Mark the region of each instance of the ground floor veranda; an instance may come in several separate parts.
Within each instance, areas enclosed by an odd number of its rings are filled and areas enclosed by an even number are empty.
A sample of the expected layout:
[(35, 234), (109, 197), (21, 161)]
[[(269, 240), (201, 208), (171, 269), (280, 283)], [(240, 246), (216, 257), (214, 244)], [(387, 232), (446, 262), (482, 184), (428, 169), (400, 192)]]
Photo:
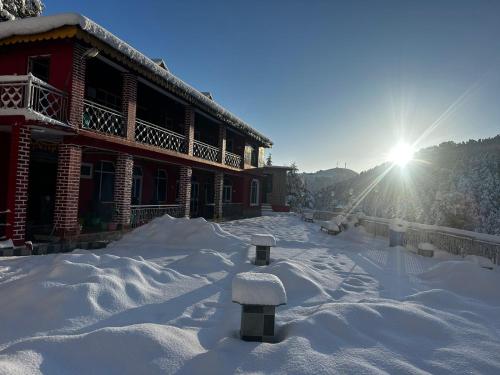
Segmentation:
[(26, 127), (15, 126), (0, 132), (0, 211), (0, 237), (12, 239), (16, 245), (22, 245), (26, 240), (43, 241), (74, 237), (82, 234), (120, 230), (141, 225), (160, 215), (167, 214), (177, 217), (185, 216), (219, 220), (260, 215), (260, 200), (259, 188), (261, 176), (235, 171), (230, 173), (219, 169), (181, 164), (166, 157), (151, 158), (140, 154), (126, 153), (110, 148), (95, 147), (90, 144), (75, 144), (32, 131)]

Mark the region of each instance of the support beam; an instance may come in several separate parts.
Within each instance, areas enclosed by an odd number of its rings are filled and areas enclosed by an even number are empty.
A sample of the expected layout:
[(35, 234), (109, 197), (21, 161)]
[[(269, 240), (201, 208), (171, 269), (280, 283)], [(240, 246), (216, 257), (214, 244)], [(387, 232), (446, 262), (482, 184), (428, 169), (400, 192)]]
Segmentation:
[(75, 42), (73, 52), (73, 58), (70, 93), (69, 118), (69, 122), (72, 127), (76, 128), (80, 128), (82, 123), (83, 109), (83, 105), (85, 89), (86, 59), (84, 53), (88, 49)]
[(220, 124), (219, 126), (218, 141), (218, 146), (220, 150), (220, 156), (221, 158), (220, 163), (225, 164), (226, 145), (227, 139), (227, 128), (225, 124)]
[(222, 220), (223, 216), (223, 192), (224, 176), (223, 172), (215, 172), (214, 177), (214, 220), (217, 221)]
[(117, 223), (118, 229), (126, 228), (130, 225), (132, 181), (133, 175), (133, 156), (126, 154), (118, 154), (116, 159), (115, 172), (114, 197), (115, 209), (113, 217), (113, 223)]
[(122, 90), (122, 111), (124, 115), (125, 119), (126, 136), (128, 140), (134, 141), (135, 137), (136, 110), (137, 108), (137, 78), (134, 74), (127, 72), (122, 74), (123, 79)]
[(10, 152), (7, 199), (7, 207), (9, 211), (7, 218), (6, 237), (11, 239), (15, 245), (20, 245), (24, 244), (25, 239), (28, 195), (29, 165), (30, 159), (31, 130), (28, 127), (21, 125), (14, 125), (11, 132)]
[(187, 166), (180, 166), (179, 188), (180, 202), (181, 208), (181, 212), (184, 217), (190, 217), (191, 188), (192, 168)]
[(69, 144), (60, 144), (58, 151), (58, 161), (56, 187), (55, 207), (54, 214), (54, 223), (56, 234), (64, 238), (73, 236), (79, 233), (78, 213), (79, 203), (80, 173), (82, 150), (80, 146)]
[(189, 105), (185, 107), (185, 119), (184, 123), (185, 127), (184, 130), (184, 134), (186, 138), (187, 145), (186, 146), (186, 153), (189, 155), (193, 155), (194, 132), (195, 113), (193, 109), (193, 107)]

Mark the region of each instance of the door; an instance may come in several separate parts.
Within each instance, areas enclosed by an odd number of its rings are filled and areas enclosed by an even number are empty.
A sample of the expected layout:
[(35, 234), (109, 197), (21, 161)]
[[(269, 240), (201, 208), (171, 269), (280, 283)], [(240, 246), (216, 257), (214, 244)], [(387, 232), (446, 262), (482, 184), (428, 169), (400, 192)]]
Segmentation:
[(191, 185), (191, 194), (190, 207), (191, 217), (195, 217), (199, 215), (199, 183), (197, 182), (192, 182)]

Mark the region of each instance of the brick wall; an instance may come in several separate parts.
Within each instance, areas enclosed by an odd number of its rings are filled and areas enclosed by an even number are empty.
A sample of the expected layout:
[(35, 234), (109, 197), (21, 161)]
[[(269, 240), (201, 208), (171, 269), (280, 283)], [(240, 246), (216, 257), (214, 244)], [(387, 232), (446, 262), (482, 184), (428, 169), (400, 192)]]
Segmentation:
[(186, 138), (187, 142), (187, 151), (188, 155), (193, 155), (194, 130), (195, 113), (192, 107), (188, 105), (185, 108), (184, 134)]
[(225, 164), (226, 145), (227, 137), (227, 128), (225, 124), (220, 124), (219, 126), (218, 141), (218, 146), (221, 151), (220, 154), (221, 159), (219, 161), (224, 164)]
[(25, 238), (28, 192), (29, 170), (31, 135), (31, 130), (27, 127), (19, 125), (12, 127), (10, 147), (10, 160), (7, 205), (10, 212), (7, 219), (9, 226), (6, 227), (6, 237), (12, 239), (15, 245), (23, 245)]
[(214, 175), (214, 220), (221, 220), (223, 216), (223, 202), (222, 198), (223, 193), (223, 189), (224, 173), (222, 172), (215, 172)]
[(122, 90), (122, 111), (125, 117), (125, 121), (126, 135), (128, 139), (133, 141), (135, 138), (135, 124), (136, 120), (137, 98), (137, 78), (134, 74), (126, 72), (122, 74), (123, 79)]
[(179, 198), (181, 209), (184, 213), (183, 216), (188, 217), (190, 216), (190, 207), (191, 191), (191, 187), (192, 167), (182, 166), (180, 167), (179, 188)]
[(69, 122), (74, 128), (79, 128), (81, 124), (83, 112), (83, 103), (85, 91), (85, 82), (86, 60), (83, 56), (86, 50), (86, 48), (75, 42), (73, 52), (73, 57), (70, 94), (69, 117)]
[(75, 235), (79, 233), (78, 213), (80, 181), (80, 171), (82, 151), (80, 146), (68, 144), (60, 144), (58, 151), (58, 163), (57, 172), (56, 191), (54, 215), (54, 222), (56, 233), (63, 238)]
[(113, 217), (113, 222), (117, 224), (119, 228), (129, 227), (130, 221), (130, 213), (132, 181), (133, 169), (133, 156), (126, 154), (118, 154), (115, 167), (115, 184), (114, 189), (115, 211)]

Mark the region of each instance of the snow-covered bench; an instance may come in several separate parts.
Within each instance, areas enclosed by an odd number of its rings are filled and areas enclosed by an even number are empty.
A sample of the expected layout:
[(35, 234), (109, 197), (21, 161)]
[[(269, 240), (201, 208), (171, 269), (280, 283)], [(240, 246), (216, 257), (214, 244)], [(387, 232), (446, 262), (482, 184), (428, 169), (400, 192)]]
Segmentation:
[(232, 301), (242, 305), (240, 336), (243, 340), (252, 341), (270, 342), (274, 341), (275, 311), (276, 306), (286, 304), (287, 298), (285, 289), (280, 279), (276, 276), (271, 274), (246, 272), (237, 274), (232, 283)]
[(321, 229), (322, 231), (326, 231), (327, 233), (332, 235), (336, 235), (341, 232), (341, 228), (339, 227), (335, 221), (326, 221), (321, 224)]
[(436, 249), (436, 247), (430, 243), (426, 242), (422, 242), (424, 243), (419, 243), (417, 247), (417, 254), (423, 256), (428, 257), (432, 257), (434, 256), (434, 252)]
[(303, 220), (307, 222), (314, 222), (314, 213), (312, 212), (303, 212), (302, 217)]
[(251, 242), (256, 248), (255, 264), (260, 266), (263, 265), (269, 265), (270, 261), (270, 248), (276, 246), (276, 240), (274, 236), (269, 234), (253, 234), (251, 240)]

